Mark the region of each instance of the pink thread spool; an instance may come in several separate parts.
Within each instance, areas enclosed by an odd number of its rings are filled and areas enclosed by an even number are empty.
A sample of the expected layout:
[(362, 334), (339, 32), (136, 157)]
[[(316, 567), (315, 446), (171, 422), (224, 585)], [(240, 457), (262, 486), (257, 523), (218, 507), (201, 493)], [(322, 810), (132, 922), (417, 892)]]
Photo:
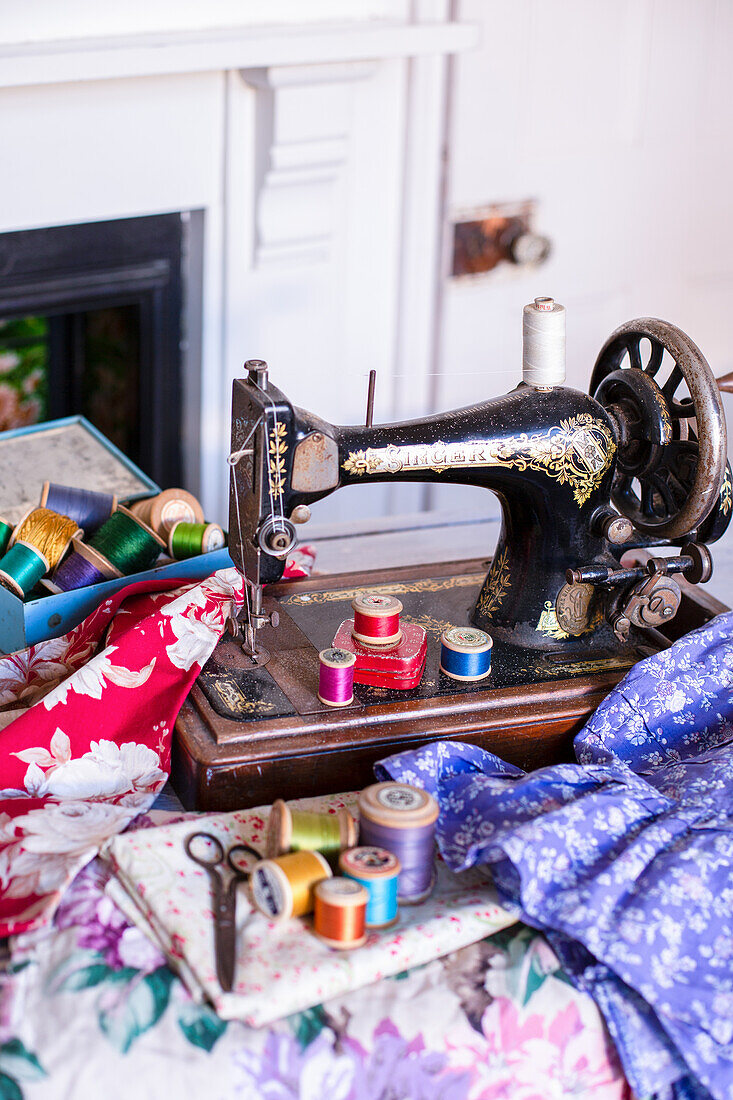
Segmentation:
[(383, 646), (394, 645), (400, 642), (402, 635), (400, 624), (400, 614), (403, 609), (402, 602), (392, 595), (380, 593), (361, 593), (351, 602), (354, 615), (353, 637), (362, 644), (369, 646)]
[(319, 682), (318, 697), (323, 704), (335, 707), (344, 707), (353, 702), (353, 689), (354, 667), (356, 660), (356, 655), (343, 649), (329, 648), (319, 652)]

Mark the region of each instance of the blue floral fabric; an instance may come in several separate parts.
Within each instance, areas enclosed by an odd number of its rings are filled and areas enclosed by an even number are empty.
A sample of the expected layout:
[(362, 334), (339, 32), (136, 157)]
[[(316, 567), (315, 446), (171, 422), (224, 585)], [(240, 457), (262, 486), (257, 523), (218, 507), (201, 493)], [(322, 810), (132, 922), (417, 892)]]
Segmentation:
[(573, 981), (595, 997), (618, 1047), (629, 1082), (639, 1096), (728, 1099), (733, 1095), (733, 612), (680, 639), (674, 646), (637, 664), (601, 705), (574, 742), (578, 764), (561, 764), (527, 774), (471, 744), (440, 742), (386, 759), (377, 766), (377, 774), (430, 789), (439, 802), (438, 840), (443, 857), (454, 870), (488, 862), (503, 895), (519, 906), (524, 921), (545, 931)]

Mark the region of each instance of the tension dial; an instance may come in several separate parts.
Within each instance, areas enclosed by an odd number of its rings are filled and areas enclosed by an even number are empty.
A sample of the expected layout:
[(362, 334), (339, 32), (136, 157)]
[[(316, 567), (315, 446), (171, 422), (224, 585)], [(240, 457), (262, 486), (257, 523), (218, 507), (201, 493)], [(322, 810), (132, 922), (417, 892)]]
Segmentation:
[(600, 352), (591, 378), (590, 393), (604, 406), (617, 426), (618, 449), (612, 499), (619, 511), (628, 517), (639, 531), (661, 538), (680, 539), (700, 527), (718, 504), (726, 471), (726, 425), (718, 386), (704, 357), (692, 340), (676, 326), (650, 317), (627, 322), (613, 333)]

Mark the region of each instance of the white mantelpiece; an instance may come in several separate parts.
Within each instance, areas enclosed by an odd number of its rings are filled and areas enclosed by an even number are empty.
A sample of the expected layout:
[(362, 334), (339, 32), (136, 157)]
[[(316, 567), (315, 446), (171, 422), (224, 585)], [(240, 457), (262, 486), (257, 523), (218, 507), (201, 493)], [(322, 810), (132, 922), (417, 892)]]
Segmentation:
[[(5, 154), (0, 178), (0, 232), (172, 211), (203, 211), (201, 372), (187, 381), (184, 435), (192, 476), (211, 519), (226, 519), (230, 387), (245, 358), (267, 358), (273, 380), (293, 401), (335, 421), (352, 422), (362, 417), (368, 370), (378, 369), (377, 417), (384, 420), (426, 413), (433, 352), (431, 321), (439, 275), (440, 211), (447, 55), (474, 42), (473, 28), (450, 21), (448, 0), (418, 0), (411, 15), (405, 2), (344, 0), (339, 23), (330, 0), (312, 5), (305, 25), (302, 5), (275, 0), (270, 5), (212, 0), (210, 25), (200, 25), (200, 4), (170, 4), (170, 28), (151, 23), (146, 5), (132, 3), (128, 35), (105, 7), (86, 0), (67, 0), (65, 13), (86, 13), (86, 24), (60, 26), (57, 6), (46, 4), (50, 31), (45, 39), (36, 20), (24, 26), (21, 5), (11, 0), (12, 17), (0, 29), (0, 146)], [(335, 496), (316, 512), (313, 520), (415, 508), (418, 501), (375, 487)], [(268, 10), (280, 19), (277, 28), (262, 24)], [(168, 0), (149, 6), (159, 20)]]

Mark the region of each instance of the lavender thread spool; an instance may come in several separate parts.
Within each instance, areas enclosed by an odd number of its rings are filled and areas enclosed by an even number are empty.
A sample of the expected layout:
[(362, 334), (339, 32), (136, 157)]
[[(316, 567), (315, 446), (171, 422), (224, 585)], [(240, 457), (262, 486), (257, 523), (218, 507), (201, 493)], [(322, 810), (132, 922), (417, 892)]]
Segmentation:
[(372, 785), (360, 793), (359, 800), (360, 824), (359, 845), (383, 848), (392, 853), (399, 859), (402, 868), (399, 877), (398, 896), (401, 904), (418, 904), (429, 896), (434, 882), (435, 828), (439, 810), (436, 800), (428, 793), (418, 788), (395, 782), (385, 782)]
[(60, 485), (46, 481), (43, 486), (39, 507), (48, 508), (72, 519), (82, 528), (87, 536), (92, 533), (110, 518), (117, 505), (116, 495), (102, 493)]
[(355, 654), (339, 648), (329, 648), (319, 652), (319, 682), (318, 697), (322, 703), (334, 707), (344, 707), (353, 702), (353, 687), (354, 667), (356, 660)]

